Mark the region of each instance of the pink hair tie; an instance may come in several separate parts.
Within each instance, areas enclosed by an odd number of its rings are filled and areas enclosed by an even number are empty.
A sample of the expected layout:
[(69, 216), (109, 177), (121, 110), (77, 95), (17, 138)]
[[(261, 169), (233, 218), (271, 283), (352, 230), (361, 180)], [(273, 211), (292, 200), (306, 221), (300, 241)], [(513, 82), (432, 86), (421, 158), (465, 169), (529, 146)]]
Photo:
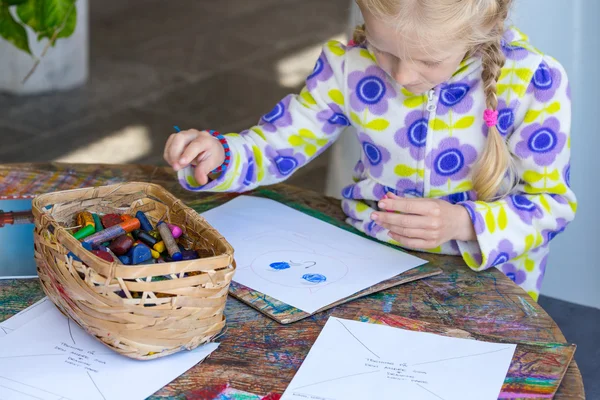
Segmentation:
[(498, 121), (498, 110), (486, 109), (484, 112), (484, 118), (485, 122), (488, 127), (492, 127), (496, 125)]

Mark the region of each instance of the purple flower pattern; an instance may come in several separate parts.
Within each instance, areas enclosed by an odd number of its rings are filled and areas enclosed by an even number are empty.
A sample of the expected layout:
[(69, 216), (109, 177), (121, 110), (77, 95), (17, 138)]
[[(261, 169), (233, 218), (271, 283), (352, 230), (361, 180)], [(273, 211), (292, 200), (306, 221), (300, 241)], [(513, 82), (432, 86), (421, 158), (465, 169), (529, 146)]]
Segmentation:
[(550, 117), (543, 124), (535, 123), (528, 125), (521, 133), (521, 140), (516, 146), (515, 152), (519, 157), (526, 158), (533, 157), (534, 162), (540, 166), (550, 166), (562, 151), (567, 141), (567, 137), (565, 133), (560, 132), (560, 123), (558, 119), (554, 117)]
[(395, 143), (402, 148), (409, 149), (412, 158), (417, 161), (423, 160), (425, 156), (425, 147), (427, 142), (428, 120), (421, 111), (416, 110), (408, 113), (404, 120), (405, 126), (398, 130), (394, 136)]
[(293, 124), (293, 119), (291, 114), (289, 111), (289, 107), (292, 97), (291, 95), (287, 96), (281, 101), (268, 113), (263, 116), (258, 124), (266, 131), (271, 132), (276, 132), (278, 129), (290, 126)]
[(451, 110), (457, 114), (465, 114), (472, 110), (474, 102), (472, 93), (475, 91), (479, 84), (478, 79), (462, 79), (462, 80), (443, 85), (443, 86), (439, 92), (439, 102), (437, 108), (437, 115), (446, 115)]
[(365, 72), (355, 71), (349, 74), (348, 79), (348, 83), (350, 90), (350, 105), (356, 112), (361, 112), (367, 109), (372, 113), (376, 115), (384, 115), (388, 110), (388, 101), (396, 97), (397, 93), (388, 80), (387, 74), (378, 66), (369, 66)]
[(477, 153), (474, 147), (468, 144), (461, 144), (458, 138), (454, 137), (450, 137), (442, 140), (437, 148), (433, 149), (427, 156), (425, 161), (427, 167), (431, 169), (431, 184), (437, 186), (445, 184), (448, 180), (459, 181), (467, 177), (470, 171), (470, 166), (476, 161)]
[(384, 164), (390, 160), (390, 152), (385, 148), (374, 143), (372, 139), (366, 133), (360, 133), (358, 137), (365, 158), (369, 166), (369, 170), (373, 177), (377, 178), (382, 175)]
[(311, 91), (315, 89), (319, 81), (324, 82), (330, 79), (333, 75), (333, 71), (331, 66), (324, 54), (321, 54), (316, 63), (312, 72), (308, 77), (306, 81), (306, 85), (307, 89)]
[(550, 68), (546, 62), (541, 62), (534, 74), (531, 83), (528, 88), (528, 93), (533, 93), (536, 99), (541, 102), (547, 102), (554, 98), (557, 90), (561, 85), (562, 77), (561, 72), (556, 68)]
[(534, 218), (538, 219), (543, 217), (543, 211), (524, 194), (509, 195), (506, 201), (510, 209), (515, 212), (521, 220), (527, 225), (531, 225)]
[(338, 105), (334, 103), (330, 103), (329, 108), (322, 111), (317, 114), (317, 119), (324, 123), (322, 129), (323, 132), (329, 135), (333, 134), (341, 128), (350, 125), (350, 123), (343, 111)]

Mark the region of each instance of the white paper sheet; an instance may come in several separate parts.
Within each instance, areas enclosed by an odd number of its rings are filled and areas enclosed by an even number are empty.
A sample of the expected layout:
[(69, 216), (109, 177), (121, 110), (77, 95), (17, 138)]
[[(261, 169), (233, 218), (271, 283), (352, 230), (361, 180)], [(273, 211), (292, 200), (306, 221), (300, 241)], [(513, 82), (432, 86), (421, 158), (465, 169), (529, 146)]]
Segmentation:
[(218, 343), (211, 343), (200, 347), (192, 351), (185, 351), (156, 360), (140, 361), (130, 359), (116, 353), (99, 342), (61, 314), (48, 299), (44, 299), (12, 318), (2, 323), (3, 327), (10, 326), (8, 333), (0, 339), (0, 399), (86, 400), (145, 399), (211, 354), (218, 347)]
[(302, 399), (333, 400), (394, 399), (398, 398), (416, 400), (497, 400), (516, 347), (514, 344), (501, 344), (449, 337), (330, 317), (299, 370), (283, 395), (282, 400)]
[(237, 270), (233, 280), (237, 282), (309, 313), (313, 313), (321, 308), (427, 262), (426, 261), (348, 232), (271, 200), (246, 196), (241, 196), (223, 205), (202, 214), (228, 241), (234, 247)]
[(22, 326), (41, 315), (47, 311), (55, 307), (47, 297), (44, 298), (33, 304), (29, 307), (23, 310), (12, 317), (0, 323), (0, 338), (13, 332)]

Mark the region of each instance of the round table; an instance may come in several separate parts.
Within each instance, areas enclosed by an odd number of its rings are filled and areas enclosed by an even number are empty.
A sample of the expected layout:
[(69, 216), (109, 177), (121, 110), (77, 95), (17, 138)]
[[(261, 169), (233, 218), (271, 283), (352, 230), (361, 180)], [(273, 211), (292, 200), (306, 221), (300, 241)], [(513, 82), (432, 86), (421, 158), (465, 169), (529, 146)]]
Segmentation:
[[(517, 341), (544, 342), (565, 342), (565, 338), (552, 318), (519, 287), (495, 268), (477, 273), (467, 268), (459, 257), (418, 253), (419, 257), (424, 258), (442, 269), (443, 274), (392, 288), (334, 308), (289, 325), (282, 325), (230, 297), (226, 309), (227, 331), (219, 340), (219, 350), (203, 363), (196, 366), (155, 394), (153, 398), (180, 396), (176, 398), (216, 398), (219, 392), (227, 388), (263, 395), (270, 393), (282, 393), (295, 374), (329, 316), (352, 318), (359, 313), (387, 313), (456, 328), (478, 334), (498, 336)], [(0, 192), (2, 196), (35, 195), (52, 191), (130, 181), (152, 182), (161, 185), (192, 207), (209, 198), (214, 201), (216, 194), (198, 194), (185, 191), (179, 186), (171, 169), (159, 167), (134, 165), (0, 164)], [(0, 280), (0, 320), (4, 320), (43, 297), (42, 292), (37, 280)], [(286, 198), (341, 220), (344, 216), (337, 200), (312, 192), (285, 185), (270, 188)], [(576, 363), (572, 361), (556, 395), (556, 399), (585, 399), (581, 375)]]

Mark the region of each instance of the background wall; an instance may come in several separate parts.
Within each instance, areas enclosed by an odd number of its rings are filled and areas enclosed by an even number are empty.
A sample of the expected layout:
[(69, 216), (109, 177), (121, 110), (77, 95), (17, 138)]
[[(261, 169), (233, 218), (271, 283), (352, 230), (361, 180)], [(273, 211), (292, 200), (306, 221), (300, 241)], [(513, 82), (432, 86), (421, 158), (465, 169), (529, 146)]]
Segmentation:
[(600, 81), (598, 69), (600, 58), (600, 25), (597, 18), (600, 14), (600, 2), (595, 0), (518, 0), (513, 11), (512, 21), (525, 33), (529, 35), (533, 44), (542, 51), (558, 59), (566, 69), (572, 86), (573, 104), (572, 145), (572, 185), (579, 201), (579, 208), (575, 221), (552, 242), (550, 256), (542, 293), (557, 298), (600, 308), (600, 265), (598, 261), (597, 243), (599, 238), (600, 215), (598, 211), (600, 158), (596, 150), (600, 148), (598, 128)]
[[(600, 147), (597, 117), (600, 113), (600, 81), (598, 69), (600, 58), (600, 24), (596, 21), (600, 13), (600, 1), (592, 0), (516, 0), (511, 18), (512, 22), (529, 36), (534, 46), (558, 59), (566, 69), (572, 86), (573, 106), (572, 141), (572, 185), (579, 201), (579, 208), (575, 221), (553, 241), (542, 294), (576, 303), (600, 308), (600, 264), (596, 258), (599, 254), (594, 250), (599, 238), (600, 214), (596, 204), (600, 199), (599, 194), (600, 180), (597, 175), (600, 170), (600, 156), (596, 153)], [(332, 148), (332, 158), (327, 185), (327, 194), (338, 198), (342, 187), (351, 182), (351, 172), (360, 151), (358, 143), (350, 131)], [(348, 25), (353, 26), (361, 20), (355, 6)]]

